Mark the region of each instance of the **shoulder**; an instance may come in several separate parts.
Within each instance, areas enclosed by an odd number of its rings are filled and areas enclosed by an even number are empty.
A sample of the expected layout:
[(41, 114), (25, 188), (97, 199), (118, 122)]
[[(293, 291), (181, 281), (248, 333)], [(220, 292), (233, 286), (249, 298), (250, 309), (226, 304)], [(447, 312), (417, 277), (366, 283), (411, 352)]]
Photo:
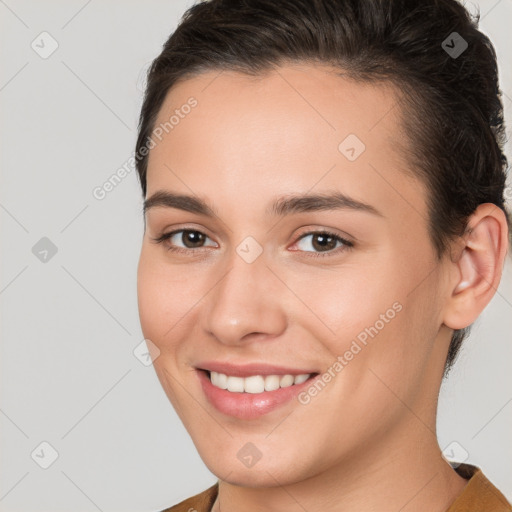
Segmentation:
[(512, 506), (502, 493), (497, 489), (478, 467), (468, 464), (461, 464), (455, 469), (460, 476), (468, 480), (468, 482), (463, 490), (446, 512), (512, 512)]
[(191, 497), (173, 506), (160, 512), (210, 512), (212, 506), (217, 496), (218, 488), (218, 481), (214, 485), (198, 494)]

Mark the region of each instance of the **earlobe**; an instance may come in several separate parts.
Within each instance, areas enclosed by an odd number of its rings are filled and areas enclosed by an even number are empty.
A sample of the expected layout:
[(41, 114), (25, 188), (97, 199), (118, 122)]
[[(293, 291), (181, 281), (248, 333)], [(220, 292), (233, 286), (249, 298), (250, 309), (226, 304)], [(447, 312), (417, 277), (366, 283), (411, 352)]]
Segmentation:
[(504, 212), (494, 204), (481, 204), (468, 221), (468, 227), (464, 240), (464, 246), (457, 261), (453, 262), (456, 277), (445, 311), (444, 324), (453, 329), (461, 329), (473, 323), (495, 294), (500, 282), (508, 240), (508, 226)]

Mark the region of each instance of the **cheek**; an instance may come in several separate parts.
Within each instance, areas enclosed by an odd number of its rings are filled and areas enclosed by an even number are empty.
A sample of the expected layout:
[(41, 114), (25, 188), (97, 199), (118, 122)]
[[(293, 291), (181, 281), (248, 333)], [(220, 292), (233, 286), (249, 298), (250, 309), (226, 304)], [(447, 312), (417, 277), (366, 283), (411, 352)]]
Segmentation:
[[(372, 327), (365, 326), (355, 338), (357, 344), (362, 348), (346, 369), (346, 387), (344, 392), (357, 398), (356, 403), (373, 404), (365, 413), (365, 407), (358, 412), (362, 415), (369, 414), (376, 418), (380, 415), (392, 417), (404, 412), (402, 403), (414, 404), (422, 392), (431, 359), (431, 352), (435, 342), (438, 327), (435, 320), (435, 302), (427, 300), (425, 296), (417, 296), (402, 294), (395, 303), (398, 311), (383, 310), (384, 318), (389, 320), (373, 321)], [(358, 342), (362, 333), (365, 341), (364, 345)], [(392, 295), (388, 297), (392, 301), (397, 295)]]
[(190, 337), (201, 336), (194, 331), (199, 327), (198, 317), (202, 311), (208, 292), (219, 278), (206, 268), (202, 271), (192, 269), (189, 264), (170, 264), (166, 261), (164, 256), (152, 247), (143, 247), (137, 271), (137, 288), (138, 306), (141, 328), (145, 338), (150, 339), (160, 350), (165, 359), (174, 359)]
[(301, 325), (308, 323), (307, 329), (316, 334), (315, 338), (329, 340), (329, 344), (338, 351), (345, 350), (352, 340), (358, 337), (362, 341), (376, 330), (380, 332), (389, 325), (398, 314), (400, 295), (396, 288), (396, 282), (389, 278), (390, 273), (380, 269), (371, 276), (368, 267), (352, 265), (328, 270), (314, 270), (314, 277), (306, 272), (290, 274), (286, 278), (294, 292), (304, 305), (297, 304), (295, 311), (301, 314)]
[(183, 306), (186, 302), (184, 292), (186, 284), (184, 277), (179, 275), (179, 271), (166, 268), (158, 258), (151, 254), (152, 250), (143, 248), (139, 262), (137, 274), (137, 289), (138, 307), (141, 327), (145, 337), (150, 339), (157, 345), (162, 345), (166, 340), (170, 341), (173, 327), (184, 313), (182, 312)]
[[(438, 327), (436, 323), (436, 301), (430, 290), (421, 287), (411, 292), (417, 282), (416, 273), (402, 263), (398, 266), (397, 259), (381, 257), (378, 264), (347, 267), (316, 276), (312, 287), (310, 279), (297, 280), (290, 274), (289, 281), (291, 286), (308, 307), (296, 309), (300, 324), (324, 345), (327, 357), (326, 362), (332, 365), (340, 355), (344, 375), (344, 393), (354, 393), (359, 396), (368, 394), (363, 390), (372, 390), (366, 401), (377, 395), (384, 399), (389, 392), (368, 369), (380, 376), (394, 389), (406, 391), (407, 387), (420, 378)], [(365, 386), (361, 387), (361, 382), (365, 382)]]

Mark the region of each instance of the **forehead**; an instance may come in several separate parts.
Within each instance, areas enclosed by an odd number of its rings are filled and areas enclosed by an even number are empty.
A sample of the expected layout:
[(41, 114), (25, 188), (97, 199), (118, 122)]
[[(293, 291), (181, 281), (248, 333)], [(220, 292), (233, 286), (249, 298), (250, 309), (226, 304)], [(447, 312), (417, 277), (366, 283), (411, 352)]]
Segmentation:
[[(212, 70), (180, 82), (169, 91), (156, 120), (153, 139), (155, 144), (149, 155), (147, 181), (149, 194), (168, 187), (188, 193), (213, 194), (232, 202), (238, 197), (254, 198), (258, 191), (267, 194), (271, 187), (275, 193), (304, 192), (313, 188), (341, 189), (360, 199), (379, 194), (392, 206), (400, 195), (418, 195), (419, 183), (409, 176), (408, 165), (400, 148), (408, 144), (400, 122), (399, 94), (393, 85), (387, 82), (373, 83), (357, 82), (340, 74), (339, 70), (323, 65), (307, 63), (282, 66), (259, 76), (252, 76), (232, 71)], [(408, 199), (422, 203), (422, 196)]]
[[(352, 80), (339, 69), (316, 63), (291, 63), (255, 76), (228, 70), (210, 70), (178, 83), (169, 91), (157, 117), (155, 127), (164, 127), (175, 113), (179, 114), (193, 96), (198, 106), (192, 110), (197, 137), (205, 134), (197, 129), (199, 124), (206, 126), (207, 131), (214, 122), (218, 128), (213, 135), (229, 130), (233, 145), (241, 142), (246, 151), (257, 134), (253, 132), (250, 141), (246, 137), (247, 133), (255, 128), (259, 130), (257, 139), (264, 138), (280, 144), (287, 140), (295, 142), (294, 136), (301, 135), (303, 139), (313, 141), (320, 138), (337, 140), (350, 133), (358, 135), (360, 139), (371, 139), (374, 145), (382, 136), (387, 137), (389, 141), (401, 131), (400, 110), (397, 105), (400, 98), (399, 91), (389, 82), (372, 83)], [(175, 124), (171, 128), (175, 135), (186, 130), (186, 124), (174, 116), (181, 126)], [(284, 133), (280, 130), (285, 124), (288, 130)]]

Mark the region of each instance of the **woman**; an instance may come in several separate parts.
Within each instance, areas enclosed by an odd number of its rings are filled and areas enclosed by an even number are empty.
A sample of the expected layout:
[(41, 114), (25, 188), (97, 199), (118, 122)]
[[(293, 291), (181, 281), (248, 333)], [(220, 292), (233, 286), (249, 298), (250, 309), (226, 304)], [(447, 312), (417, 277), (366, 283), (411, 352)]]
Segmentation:
[(232, 511), (512, 511), (503, 494), (474, 465), (447, 463), (436, 439), (436, 405), (442, 378), (448, 372), (471, 325), (493, 297), (499, 283), (508, 245), (509, 225), (504, 202), (505, 170), (503, 115), (494, 48), (457, 0), (406, 1), (354, 0), (210, 0), (191, 7), (150, 68), (137, 141), (138, 170), (144, 197), (145, 230), (138, 271), (138, 298), (142, 330), (154, 357), (156, 374), (206, 465), (220, 479), (213, 487), (167, 510)]

